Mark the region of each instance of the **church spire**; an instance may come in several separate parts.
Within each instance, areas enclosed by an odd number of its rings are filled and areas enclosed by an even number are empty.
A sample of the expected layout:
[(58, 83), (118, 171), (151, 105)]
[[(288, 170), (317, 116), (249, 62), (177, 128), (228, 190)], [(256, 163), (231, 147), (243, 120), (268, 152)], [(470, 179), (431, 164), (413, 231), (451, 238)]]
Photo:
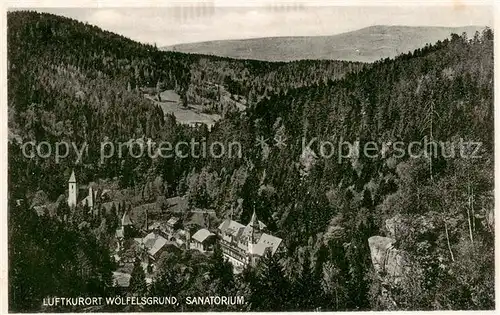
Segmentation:
[(250, 233), (250, 237), (249, 242), (255, 245), (260, 237), (261, 233), (260, 225), (256, 215), (255, 208), (254, 210), (250, 221), (248, 224), (251, 230)]
[(256, 262), (254, 257), (255, 253), (255, 247), (257, 243), (258, 243), (262, 233), (261, 234), (259, 223), (256, 216), (255, 207), (251, 218), (250, 221), (247, 226), (250, 230), (250, 234), (248, 237), (248, 243), (247, 247), (248, 247), (247, 251), (248, 259), (249, 264), (253, 266)]
[(256, 215), (255, 209), (254, 209), (251, 219), (249, 223), (249, 226), (255, 229), (258, 229), (259, 227), (258, 221)]
[(71, 175), (69, 179), (69, 183), (76, 183), (76, 179), (75, 174), (73, 169)]

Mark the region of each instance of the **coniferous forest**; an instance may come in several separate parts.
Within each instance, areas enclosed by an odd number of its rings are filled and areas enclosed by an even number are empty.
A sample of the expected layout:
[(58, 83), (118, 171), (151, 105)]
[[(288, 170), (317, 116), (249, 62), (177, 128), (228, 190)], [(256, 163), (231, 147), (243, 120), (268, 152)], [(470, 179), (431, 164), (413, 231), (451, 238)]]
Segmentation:
[[(488, 28), (474, 34), (452, 34), (446, 39), (396, 57), (371, 63), (307, 60), (288, 62), (267, 62), (168, 52), (68, 18), (29, 11), (8, 12), (8, 130), (9, 312), (158, 311), (311, 311), (392, 310), (494, 310), (494, 156), (493, 31)], [(116, 296), (111, 274), (116, 268), (111, 245), (122, 214), (132, 207), (184, 195), (192, 208), (214, 210), (213, 227), (229, 217), (246, 224), (254, 212), (273, 234), (283, 239), (281, 254), (262, 258), (256, 266), (235, 274), (216, 243), (211, 254), (173, 250), (161, 256), (155, 281), (147, 284), (140, 263), (135, 261), (126, 295), (177, 296), (245, 296), (245, 305), (138, 306), (93, 308), (43, 308), (42, 299), (51, 296)], [(149, 139), (174, 143), (181, 141), (240, 142), (242, 157), (186, 157), (152, 158), (115, 155), (100, 163), (102, 141), (126, 142), (131, 139)], [(66, 203), (67, 183), (73, 169), (81, 183), (105, 182), (127, 195), (109, 209), (100, 208), (89, 218), (85, 207), (70, 211)], [(167, 114), (144, 94), (158, 95), (165, 90), (176, 91), (182, 104), (202, 104), (208, 112), (222, 116), (212, 127), (180, 124), (174, 114)], [(74, 150), (62, 161), (37, 156), (25, 158), (22, 144), (29, 141), (88, 143), (88, 152), (77, 164)], [(358, 143), (362, 148), (368, 141), (386, 145), (378, 154), (324, 158), (322, 141)], [(375, 265), (376, 235), (393, 238), (391, 252), (404, 258), (404, 267), (394, 282), (395, 267)], [(446, 141), (446, 147), (435, 147), (435, 155), (404, 156), (391, 144), (424, 140)], [(43, 213), (36, 213), (36, 205), (53, 204)], [(457, 146), (465, 142), (481, 143), (477, 148)], [(273, 145), (276, 138), (287, 140), (282, 146)], [(415, 146), (413, 152), (422, 153), (428, 148)], [(269, 140), (260, 146), (255, 141), (260, 138)], [(303, 138), (311, 145), (304, 151)], [(233, 104), (245, 104), (243, 111)], [(222, 93), (232, 96), (223, 100)]]

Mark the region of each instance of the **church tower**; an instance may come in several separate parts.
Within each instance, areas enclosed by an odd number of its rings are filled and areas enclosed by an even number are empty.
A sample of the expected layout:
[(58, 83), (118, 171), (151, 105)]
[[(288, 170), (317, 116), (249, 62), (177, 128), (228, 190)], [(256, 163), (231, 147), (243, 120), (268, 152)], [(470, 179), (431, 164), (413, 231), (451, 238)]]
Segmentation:
[(92, 211), (94, 207), (94, 197), (95, 195), (92, 186), (89, 185), (88, 198), (87, 204), (90, 210)]
[(68, 204), (70, 208), (72, 208), (76, 207), (77, 201), (77, 186), (75, 174), (73, 170), (69, 179), (69, 181), (68, 186), (69, 184), (68, 191)]
[(250, 236), (249, 236), (247, 245), (248, 249), (248, 259), (250, 264), (253, 265), (255, 264), (254, 253), (254, 247), (257, 243), (259, 240), (261, 233), (259, 223), (256, 216), (255, 209), (248, 225), (250, 229)]

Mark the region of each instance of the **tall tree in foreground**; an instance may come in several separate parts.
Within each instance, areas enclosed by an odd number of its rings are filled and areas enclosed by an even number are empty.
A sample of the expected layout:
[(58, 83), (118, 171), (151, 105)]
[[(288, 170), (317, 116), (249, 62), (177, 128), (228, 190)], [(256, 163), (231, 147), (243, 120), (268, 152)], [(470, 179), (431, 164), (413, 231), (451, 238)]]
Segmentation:
[(230, 296), (234, 291), (235, 285), (235, 281), (233, 273), (233, 269), (232, 265), (228, 261), (224, 259), (223, 255), (222, 250), (219, 244), (216, 244), (210, 261), (209, 274), (210, 283), (209, 292), (214, 296)]
[(251, 293), (250, 299), (251, 309), (253, 311), (284, 311), (289, 310), (290, 300), (292, 297), (290, 283), (284, 274), (283, 269), (277, 257), (268, 253), (259, 262), (257, 268), (254, 272), (249, 284)]
[(147, 287), (144, 270), (139, 259), (136, 259), (134, 264), (133, 271), (132, 270), (129, 286), (129, 293), (133, 295), (139, 296), (143, 296), (147, 291)]

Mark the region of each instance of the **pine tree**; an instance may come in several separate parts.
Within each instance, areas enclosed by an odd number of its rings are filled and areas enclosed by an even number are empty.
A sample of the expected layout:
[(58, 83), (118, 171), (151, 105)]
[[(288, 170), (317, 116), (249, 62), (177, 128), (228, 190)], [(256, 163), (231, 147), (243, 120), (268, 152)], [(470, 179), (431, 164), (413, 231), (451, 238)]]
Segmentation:
[[(152, 284), (148, 294), (150, 296), (179, 296), (183, 284), (179, 282), (178, 272), (170, 265), (163, 269), (157, 277), (153, 284)], [(151, 305), (150, 307), (146, 307), (146, 310), (151, 311), (166, 311), (173, 310), (177, 307), (174, 305), (167, 305), (163, 306)]]
[(268, 252), (259, 263), (256, 272), (255, 278), (250, 278), (251, 298), (250, 296), (251, 310), (254, 311), (287, 311), (292, 298), (290, 290), (291, 290), (290, 283), (286, 278), (282, 267), (277, 257)]
[(64, 219), (66, 217), (64, 216), (69, 217), (70, 211), (70, 209), (67, 203), (64, 200), (60, 202), (59, 203), (57, 207), (57, 212), (56, 210), (57, 215), (60, 219)]
[(231, 295), (234, 289), (235, 282), (231, 263), (230, 263), (224, 259), (222, 251), (220, 244), (217, 243), (214, 247), (214, 251), (210, 260), (210, 264), (209, 275), (211, 284), (210, 285), (210, 290), (212, 295), (227, 296)]
[(309, 257), (309, 253), (304, 253), (304, 257), (300, 274), (293, 284), (293, 296), (291, 299), (294, 303), (294, 311), (312, 311), (316, 309), (320, 303), (322, 295), (322, 291), (320, 285), (320, 280), (317, 274), (315, 274), (311, 267), (311, 263)]
[(133, 270), (131, 274), (131, 276), (129, 286), (129, 293), (133, 295), (140, 296), (144, 295), (147, 291), (147, 287), (144, 270), (141, 265), (141, 261), (138, 259), (136, 259)]

